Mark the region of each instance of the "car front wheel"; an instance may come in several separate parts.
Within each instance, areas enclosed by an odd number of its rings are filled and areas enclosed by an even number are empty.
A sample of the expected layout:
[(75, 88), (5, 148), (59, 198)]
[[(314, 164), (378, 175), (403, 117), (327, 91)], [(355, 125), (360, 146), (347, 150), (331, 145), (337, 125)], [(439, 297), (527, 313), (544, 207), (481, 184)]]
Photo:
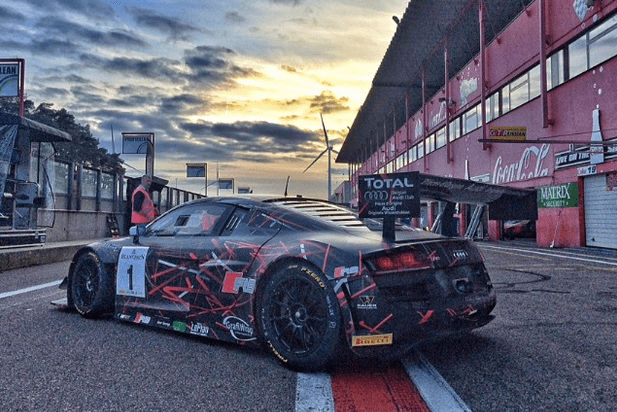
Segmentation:
[(69, 282), (69, 301), (72, 301), (74, 308), (83, 316), (89, 318), (96, 318), (113, 311), (114, 297), (114, 283), (112, 277), (106, 273), (100, 260), (97, 255), (92, 252), (87, 252), (79, 257), (70, 276)]
[(323, 274), (307, 264), (297, 263), (288, 265), (276, 271), (264, 287), (258, 303), (258, 321), (266, 347), (285, 365), (295, 370), (312, 371), (323, 369), (331, 359), (340, 340), (341, 322), (340, 309), (335, 295)]

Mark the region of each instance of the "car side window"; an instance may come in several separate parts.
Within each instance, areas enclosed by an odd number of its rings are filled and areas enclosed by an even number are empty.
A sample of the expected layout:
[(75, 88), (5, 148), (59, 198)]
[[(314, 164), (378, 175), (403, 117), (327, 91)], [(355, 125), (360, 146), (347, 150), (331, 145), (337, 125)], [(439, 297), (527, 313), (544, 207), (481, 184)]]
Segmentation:
[(224, 205), (200, 203), (187, 205), (171, 212), (166, 216), (153, 224), (149, 228), (149, 232), (154, 235), (161, 236), (201, 236), (214, 235), (217, 228), (217, 224), (228, 208)]
[(232, 214), (228, 220), (221, 234), (223, 236), (227, 236), (233, 233), (241, 227), (247, 224), (245, 221), (249, 212), (248, 210), (242, 207), (237, 207)]

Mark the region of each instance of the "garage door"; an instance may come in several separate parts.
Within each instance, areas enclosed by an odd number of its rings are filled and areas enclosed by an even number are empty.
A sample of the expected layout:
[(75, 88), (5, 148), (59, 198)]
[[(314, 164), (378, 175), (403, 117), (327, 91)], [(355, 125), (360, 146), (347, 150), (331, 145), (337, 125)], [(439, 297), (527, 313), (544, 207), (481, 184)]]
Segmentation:
[(607, 184), (606, 175), (597, 175), (584, 178), (584, 195), (585, 217), (586, 239), (587, 246), (611, 248), (617, 249), (617, 187), (612, 190), (607, 190)]

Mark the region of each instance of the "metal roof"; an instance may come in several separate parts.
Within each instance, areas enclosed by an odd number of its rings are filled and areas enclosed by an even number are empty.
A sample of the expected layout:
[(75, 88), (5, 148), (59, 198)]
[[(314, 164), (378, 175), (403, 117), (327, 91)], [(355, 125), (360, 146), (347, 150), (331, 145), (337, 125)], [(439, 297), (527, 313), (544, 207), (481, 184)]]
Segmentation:
[(0, 113), (0, 125), (17, 125), (21, 128), (28, 130), (30, 141), (35, 142), (69, 142), (72, 140), (71, 135), (65, 132), (47, 125), (26, 118), (11, 114), (5, 113)]
[[(372, 86), (352, 125), (345, 141), (336, 159), (336, 163), (361, 163), (366, 161), (366, 147), (370, 147), (370, 138), (380, 127), (383, 133), (384, 120), (393, 114), (396, 105), (403, 101), (406, 89), (410, 91), (410, 114), (417, 112), (422, 106), (422, 67), (426, 74), (427, 99), (431, 97), (444, 87), (445, 82), (444, 63), (444, 43), (447, 37), (449, 53), (449, 78), (453, 77), (467, 65), (480, 51), (480, 29), (478, 0), (411, 0), (400, 22), (373, 80)], [(531, 4), (534, 0), (484, 0), (485, 8), (486, 44), (490, 43), (503, 29)]]

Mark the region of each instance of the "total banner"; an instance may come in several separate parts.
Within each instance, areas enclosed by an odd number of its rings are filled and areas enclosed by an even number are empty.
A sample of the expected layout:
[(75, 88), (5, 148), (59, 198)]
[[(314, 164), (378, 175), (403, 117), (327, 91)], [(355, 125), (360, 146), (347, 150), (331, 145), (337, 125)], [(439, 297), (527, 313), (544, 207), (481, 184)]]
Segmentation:
[(407, 172), (405, 173), (397, 173), (359, 176), (359, 190), (358, 205), (360, 218), (407, 218), (420, 216), (420, 197), (419, 172)]

